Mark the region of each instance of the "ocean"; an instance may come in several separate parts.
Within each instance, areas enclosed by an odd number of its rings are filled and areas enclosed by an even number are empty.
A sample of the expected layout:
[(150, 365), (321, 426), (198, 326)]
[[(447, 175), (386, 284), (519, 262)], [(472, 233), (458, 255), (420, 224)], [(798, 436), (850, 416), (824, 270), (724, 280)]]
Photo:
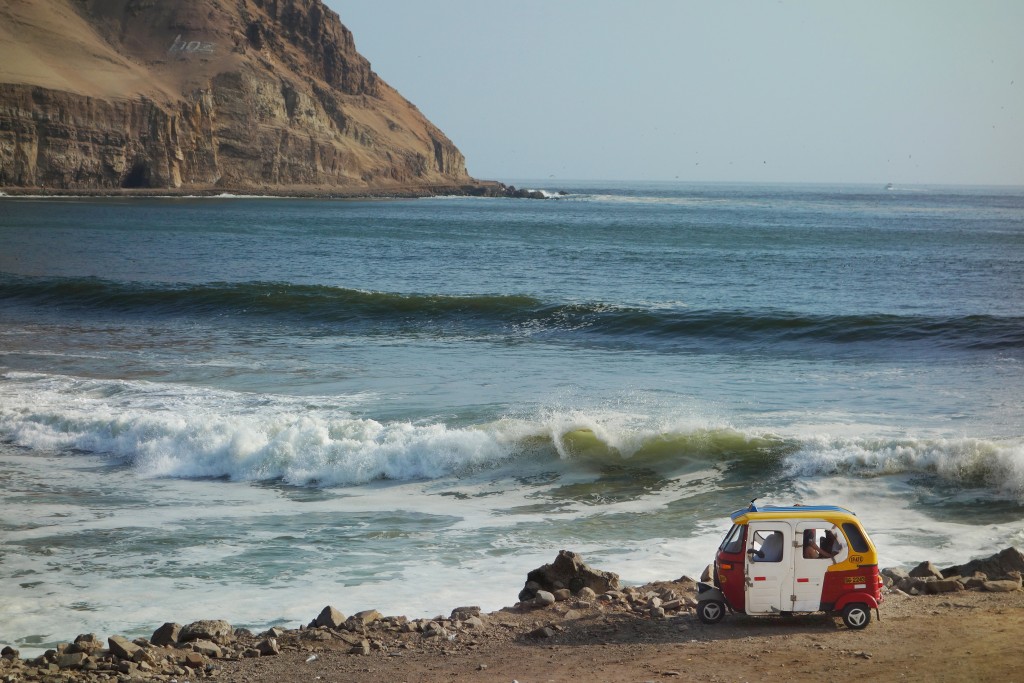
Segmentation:
[(860, 515), (886, 566), (959, 563), (1024, 541), (1024, 189), (590, 182), (525, 183), (552, 192), (549, 200), (450, 197), (359, 201), (231, 197), (126, 199), (0, 198), (0, 641), (30, 654), (87, 632), (147, 636), (164, 622), (220, 618), (251, 629), (305, 624), (325, 606), (428, 618), (468, 604), (491, 611), (514, 603), (527, 573), (568, 548), (629, 584), (700, 575), (729, 526), (728, 513), (750, 502), (841, 504)]

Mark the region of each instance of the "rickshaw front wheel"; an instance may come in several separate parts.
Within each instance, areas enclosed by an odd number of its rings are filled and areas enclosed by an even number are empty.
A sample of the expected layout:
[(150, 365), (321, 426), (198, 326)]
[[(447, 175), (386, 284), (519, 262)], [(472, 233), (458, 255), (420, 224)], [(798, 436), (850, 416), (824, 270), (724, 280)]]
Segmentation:
[(871, 622), (871, 615), (869, 606), (861, 603), (855, 603), (846, 606), (843, 610), (842, 615), (843, 620), (848, 628), (857, 630), (865, 628)]
[(726, 609), (724, 603), (718, 600), (707, 600), (699, 602), (697, 610), (698, 616), (701, 621), (706, 624), (713, 624), (721, 621), (725, 614)]

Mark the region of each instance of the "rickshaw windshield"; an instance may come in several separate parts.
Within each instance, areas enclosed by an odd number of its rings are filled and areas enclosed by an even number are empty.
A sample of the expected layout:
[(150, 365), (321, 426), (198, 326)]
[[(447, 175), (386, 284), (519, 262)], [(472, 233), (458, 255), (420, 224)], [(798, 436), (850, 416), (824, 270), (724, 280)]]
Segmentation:
[(866, 537), (866, 533), (856, 524), (845, 522), (842, 527), (854, 551), (862, 553), (868, 552), (870, 548), (869, 543)]
[(742, 550), (743, 527), (739, 525), (733, 525), (720, 546), (720, 550), (726, 553), (740, 553)]

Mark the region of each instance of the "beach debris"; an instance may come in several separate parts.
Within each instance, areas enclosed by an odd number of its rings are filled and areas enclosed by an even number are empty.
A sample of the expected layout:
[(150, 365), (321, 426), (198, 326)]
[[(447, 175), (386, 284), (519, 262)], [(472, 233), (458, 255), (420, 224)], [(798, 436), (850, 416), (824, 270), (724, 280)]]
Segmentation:
[(305, 661), (308, 663), (316, 661), (318, 659), (318, 655), (314, 654), (308, 656)]

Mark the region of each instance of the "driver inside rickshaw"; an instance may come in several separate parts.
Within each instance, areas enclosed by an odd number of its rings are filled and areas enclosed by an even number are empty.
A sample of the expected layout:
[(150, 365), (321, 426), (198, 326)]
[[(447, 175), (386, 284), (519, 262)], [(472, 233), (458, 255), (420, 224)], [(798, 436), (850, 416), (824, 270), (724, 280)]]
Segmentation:
[(809, 559), (829, 559), (834, 557), (842, 551), (843, 546), (833, 529), (826, 529), (820, 545), (816, 542), (817, 530), (813, 529), (804, 530), (803, 557)]

